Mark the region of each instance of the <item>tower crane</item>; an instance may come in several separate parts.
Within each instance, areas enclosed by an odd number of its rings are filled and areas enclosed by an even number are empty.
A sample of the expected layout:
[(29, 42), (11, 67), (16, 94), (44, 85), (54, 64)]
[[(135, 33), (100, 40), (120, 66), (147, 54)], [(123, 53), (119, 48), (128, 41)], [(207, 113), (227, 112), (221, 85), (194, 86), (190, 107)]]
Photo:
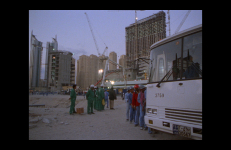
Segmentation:
[(192, 10), (188, 10), (188, 11), (182, 20), (180, 24), (177, 29), (176, 28), (175, 34), (178, 32), (185, 21), (191, 11)]
[(165, 24), (169, 24), (169, 37), (171, 35), (170, 26), (170, 10), (167, 11), (168, 17), (168, 22)]
[[(96, 48), (99, 56), (101, 56), (99, 50), (95, 37), (93, 32), (89, 18), (86, 12), (85, 13), (85, 14), (87, 18), (90, 29), (93, 37)], [(108, 49), (107, 45), (103, 53), (101, 54), (104, 55), (105, 51)], [(104, 44), (106, 45), (105, 42)]]

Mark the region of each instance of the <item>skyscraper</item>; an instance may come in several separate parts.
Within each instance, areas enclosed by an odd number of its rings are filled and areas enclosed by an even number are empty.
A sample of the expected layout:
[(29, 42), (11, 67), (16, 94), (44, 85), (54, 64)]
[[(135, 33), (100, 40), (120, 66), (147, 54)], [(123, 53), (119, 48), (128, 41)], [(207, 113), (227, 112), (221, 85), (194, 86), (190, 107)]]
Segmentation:
[[(113, 51), (109, 53), (109, 59), (110, 59), (115, 62), (117, 63), (117, 54)], [(117, 65), (110, 63), (109, 64), (109, 70), (113, 70), (117, 69)]]
[(37, 40), (37, 39), (34, 34), (33, 36), (33, 31), (32, 29), (31, 36), (31, 47), (30, 54), (29, 71), (29, 88), (39, 87), (40, 76), (41, 72), (42, 56), (43, 47), (42, 46), (42, 42)]
[(147, 70), (147, 65), (143, 63), (146, 63), (138, 58), (147, 59), (150, 57), (150, 46), (156, 42), (166, 37), (166, 15), (164, 11), (161, 11), (157, 13), (145, 18), (138, 20), (136, 24), (134, 23), (125, 28), (126, 40), (126, 46), (127, 66), (129, 68), (139, 68), (139, 73), (142, 74), (144, 73), (144, 70)]
[(126, 62), (126, 55), (121, 55), (119, 60), (119, 64), (122, 66), (127, 67)]
[(44, 79), (46, 84), (44, 85), (47, 86), (48, 78), (48, 68), (49, 56), (49, 52), (56, 52), (58, 51), (58, 47), (57, 36), (57, 34), (55, 38), (52, 38), (52, 42), (50, 43), (51, 42), (47, 42), (46, 47), (46, 51), (45, 66), (45, 70)]
[(93, 55), (88, 56), (84, 55), (79, 56), (79, 60), (77, 60), (77, 77), (76, 82), (77, 80), (77, 85), (81, 87), (82, 90), (87, 88), (92, 84), (96, 84), (100, 77), (99, 72), (99, 57), (96, 57), (98, 56), (91, 54)]
[(71, 52), (62, 50), (58, 50), (58, 51), (49, 52), (48, 55), (48, 70), (47, 75), (48, 73), (47, 80), (47, 86), (49, 91), (61, 91), (63, 86), (71, 86), (74, 84), (75, 68), (75, 60), (73, 60), (72, 55), (73, 55)]

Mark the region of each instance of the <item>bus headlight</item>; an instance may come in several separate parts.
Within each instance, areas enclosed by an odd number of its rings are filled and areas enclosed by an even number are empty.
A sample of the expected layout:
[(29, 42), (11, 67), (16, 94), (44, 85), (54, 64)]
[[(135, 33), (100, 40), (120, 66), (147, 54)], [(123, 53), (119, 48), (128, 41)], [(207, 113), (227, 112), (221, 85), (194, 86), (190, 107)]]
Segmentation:
[(146, 112), (151, 114), (151, 113), (155, 115), (157, 115), (157, 109), (155, 109), (147, 108), (147, 111)]
[(157, 109), (152, 109), (152, 113), (156, 115), (157, 115)]
[(152, 109), (151, 108), (147, 108), (147, 113), (152, 113)]

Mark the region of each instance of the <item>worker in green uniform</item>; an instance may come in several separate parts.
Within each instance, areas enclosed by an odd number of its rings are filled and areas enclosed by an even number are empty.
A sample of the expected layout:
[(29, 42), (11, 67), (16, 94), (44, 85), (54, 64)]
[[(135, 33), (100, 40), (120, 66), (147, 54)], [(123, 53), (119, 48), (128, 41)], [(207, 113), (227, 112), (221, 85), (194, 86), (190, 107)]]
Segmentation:
[(93, 102), (95, 98), (94, 95), (94, 85), (91, 85), (89, 90), (88, 91), (86, 95), (87, 101), (88, 99), (87, 112), (89, 114), (94, 114), (93, 111)]
[(104, 110), (104, 105), (102, 105), (102, 100), (103, 100), (105, 96), (104, 93), (104, 88), (103, 90), (104, 85), (102, 83), (101, 86), (98, 91), (98, 97), (99, 101), (98, 99), (99, 105), (98, 103), (100, 110)]
[(97, 101), (96, 103), (98, 94), (97, 86), (94, 86), (94, 90), (93, 88), (94, 94), (94, 99), (93, 101), (94, 109), (96, 109), (97, 111), (98, 107), (97, 105), (96, 107)]
[(70, 96), (69, 100), (71, 100), (71, 104), (69, 113), (71, 114), (76, 113), (75, 111), (75, 107), (76, 95), (75, 88), (76, 90), (76, 86), (74, 83), (73, 88), (70, 93)]

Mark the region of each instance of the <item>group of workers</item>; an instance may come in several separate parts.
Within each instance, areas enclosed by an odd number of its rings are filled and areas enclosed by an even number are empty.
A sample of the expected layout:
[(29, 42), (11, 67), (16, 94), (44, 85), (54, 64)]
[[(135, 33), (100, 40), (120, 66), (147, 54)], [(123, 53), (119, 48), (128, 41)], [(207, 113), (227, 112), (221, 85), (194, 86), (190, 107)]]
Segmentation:
[[(129, 121), (130, 119), (130, 123), (134, 122), (135, 127), (136, 126), (140, 125), (142, 131), (144, 128), (146, 131), (147, 127), (144, 121), (144, 118), (146, 110), (146, 95), (147, 91), (145, 86), (143, 85), (137, 85), (136, 83), (136, 85), (128, 87), (127, 89), (127, 93), (125, 95), (125, 102), (127, 103), (126, 108), (126, 120)], [(116, 95), (114, 89), (113, 91), (113, 87), (107, 92), (108, 91), (103, 89), (103, 84), (100, 85), (102, 86), (98, 89), (96, 86), (92, 85), (91, 84), (90, 88), (86, 94), (86, 97), (88, 101), (87, 108), (87, 113), (90, 114), (94, 114), (93, 109), (93, 108), (98, 111), (104, 110), (105, 105), (107, 102), (107, 109), (109, 103), (108, 98), (109, 96), (110, 104), (110, 109), (114, 109), (114, 100), (116, 99)], [(70, 111), (69, 113), (71, 114), (75, 113), (74, 106), (75, 108), (76, 92), (75, 94), (76, 85), (73, 85), (73, 88), (70, 95), (71, 102)], [(148, 133), (152, 133), (149, 127), (148, 129)]]
[[(93, 108), (98, 111), (104, 110), (105, 105), (107, 102), (107, 109), (108, 107), (109, 101), (110, 99), (110, 109), (114, 109), (114, 100), (116, 100), (116, 95), (114, 89), (113, 91), (113, 86), (108, 93), (106, 89), (105, 91), (103, 88), (104, 87), (102, 83), (100, 87), (101, 88), (97, 88), (97, 86), (91, 85), (90, 88), (86, 94), (86, 99), (88, 100), (87, 109), (87, 113), (90, 114), (94, 114), (93, 109)], [(71, 104), (69, 113), (71, 114), (76, 113), (75, 108), (76, 95), (75, 88), (76, 90), (76, 85), (73, 85), (73, 88), (70, 93), (70, 97), (69, 100), (71, 100)], [(109, 100), (108, 99), (109, 97)]]
[(88, 114), (94, 114), (93, 109), (93, 108), (98, 111), (104, 110), (105, 105), (107, 102), (107, 109), (108, 107), (108, 96), (110, 100), (110, 109), (114, 109), (114, 100), (116, 99), (116, 95), (115, 92), (112, 87), (109, 92), (108, 92), (102, 88), (104, 87), (102, 83), (100, 87), (101, 88), (97, 88), (97, 86), (91, 85), (90, 88), (86, 94), (86, 99), (88, 100), (87, 111)]
[[(140, 125), (140, 129), (142, 130), (145, 129), (146, 131), (147, 127), (144, 121), (144, 118), (146, 110), (146, 97), (147, 91), (145, 86), (143, 85), (137, 85), (136, 83), (136, 85), (128, 87), (127, 89), (127, 93), (125, 95), (125, 102), (127, 103), (126, 108), (126, 119), (128, 122), (130, 118), (130, 123), (134, 122), (135, 127), (136, 126)], [(149, 127), (148, 129), (148, 133), (152, 133), (151, 129)]]

